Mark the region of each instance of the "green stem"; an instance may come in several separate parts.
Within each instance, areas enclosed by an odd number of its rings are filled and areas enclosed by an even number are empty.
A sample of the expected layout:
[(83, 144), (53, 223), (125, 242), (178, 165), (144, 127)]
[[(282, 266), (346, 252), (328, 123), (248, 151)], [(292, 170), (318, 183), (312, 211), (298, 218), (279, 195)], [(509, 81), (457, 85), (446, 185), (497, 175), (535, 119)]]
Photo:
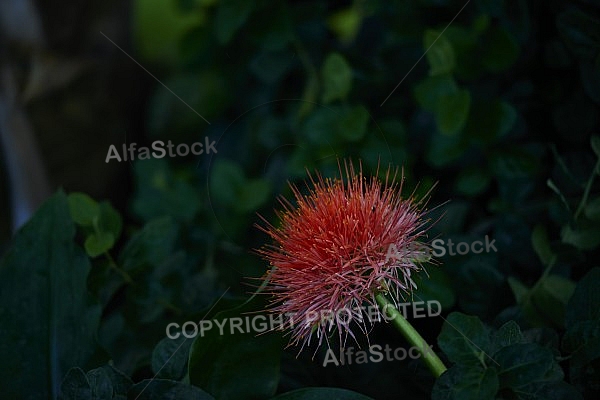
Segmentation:
[(588, 198), (594, 181), (595, 176), (597, 172), (600, 167), (600, 157), (597, 162), (594, 167), (594, 168), (585, 188), (585, 190), (583, 196), (574, 216), (574, 217), (576, 221), (578, 217), (585, 207)]
[(443, 363), (433, 351), (429, 350), (429, 346), (425, 340), (405, 318), (391, 302), (387, 299), (383, 293), (377, 293), (375, 297), (378, 304), (387, 317), (392, 319), (393, 324), (397, 327), (400, 332), (410, 344), (417, 348), (421, 355), (423, 360), (432, 373), (437, 378), (447, 369)]

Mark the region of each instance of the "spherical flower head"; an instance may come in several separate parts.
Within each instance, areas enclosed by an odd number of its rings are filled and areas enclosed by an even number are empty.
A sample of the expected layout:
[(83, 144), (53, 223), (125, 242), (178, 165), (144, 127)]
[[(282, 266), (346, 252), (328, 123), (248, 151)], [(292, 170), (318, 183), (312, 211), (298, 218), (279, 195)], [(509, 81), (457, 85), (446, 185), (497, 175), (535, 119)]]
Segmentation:
[[(325, 179), (317, 172), (316, 179), (309, 175), (312, 186), (308, 194), (302, 194), (296, 186), (290, 184), (297, 204), (297, 208), (284, 198), (279, 198), (283, 209), (277, 213), (281, 223), (277, 228), (264, 220), (266, 226), (257, 226), (272, 238), (274, 243), (257, 251), (270, 263), (271, 268), (264, 278), (267, 283), (265, 292), (272, 295), (269, 311), (280, 315), (291, 329), (290, 345), (308, 344), (315, 333), (321, 346), (324, 337), (329, 344), (328, 333), (336, 329), (343, 344), (349, 335), (357, 340), (350, 326), (354, 320), (368, 338), (367, 323), (372, 320), (363, 316), (364, 305), (377, 309), (380, 317), (384, 317), (376, 306), (375, 295), (379, 292), (389, 293), (395, 301), (411, 294), (416, 286), (411, 276), (422, 267), (420, 263), (429, 250), (428, 246), (417, 241), (425, 235), (422, 202), (416, 202), (413, 196), (405, 199), (401, 198), (402, 184), (393, 183), (398, 175), (397, 168), (393, 174), (389, 168), (383, 182), (375, 177), (368, 179), (362, 175), (362, 167), (356, 172), (352, 164), (344, 162), (345, 178)], [(340, 177), (344, 173), (340, 165)]]

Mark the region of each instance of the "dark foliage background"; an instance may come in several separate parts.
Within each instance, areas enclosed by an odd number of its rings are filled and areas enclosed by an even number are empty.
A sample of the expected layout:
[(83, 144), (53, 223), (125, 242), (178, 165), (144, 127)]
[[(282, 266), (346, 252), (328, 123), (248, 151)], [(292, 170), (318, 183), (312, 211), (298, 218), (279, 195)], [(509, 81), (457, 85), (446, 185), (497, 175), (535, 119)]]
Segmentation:
[[(600, 238), (600, 147), (598, 106), (600, 102), (600, 6), (594, 1), (411, 0), (407, 1), (136, 0), (130, 3), (90, 2), (85, 6), (34, 3), (45, 37), (28, 25), (2, 24), (3, 83), (0, 110), (3, 152), (0, 283), (0, 390), (2, 398), (123, 399), (395, 399), (594, 399), (600, 393), (600, 270), (597, 261)], [(434, 224), (430, 236), (455, 242), (494, 239), (498, 252), (443, 257), (418, 280), (417, 297), (442, 303), (442, 317), (411, 320), (450, 368), (436, 381), (418, 360), (321, 367), (325, 349), (300, 354), (276, 333), (219, 336), (217, 329), (195, 339), (165, 339), (167, 324), (242, 316), (265, 307), (263, 297), (248, 299), (268, 265), (251, 252), (268, 240), (254, 226), (258, 213), (275, 222), (276, 195), (291, 196), (287, 181), (302, 185), (307, 169), (335, 177), (342, 157), (361, 162), (366, 173), (376, 174), (378, 164), (404, 167), (406, 193), (424, 194), (436, 183), (429, 203)], [(28, 152), (21, 165), (41, 161), (53, 193), (18, 232), (11, 234), (18, 183), (27, 183), (40, 174), (20, 173), (12, 157), (20, 148), (6, 139), (23, 137), (14, 118), (25, 117), (40, 152)], [(146, 147), (158, 140), (175, 144), (216, 141), (216, 154), (105, 163), (109, 147), (133, 142)], [(407, 346), (389, 324), (378, 324), (371, 334), (371, 343)], [(14, 105), (9, 102), (9, 88), (16, 92)]]

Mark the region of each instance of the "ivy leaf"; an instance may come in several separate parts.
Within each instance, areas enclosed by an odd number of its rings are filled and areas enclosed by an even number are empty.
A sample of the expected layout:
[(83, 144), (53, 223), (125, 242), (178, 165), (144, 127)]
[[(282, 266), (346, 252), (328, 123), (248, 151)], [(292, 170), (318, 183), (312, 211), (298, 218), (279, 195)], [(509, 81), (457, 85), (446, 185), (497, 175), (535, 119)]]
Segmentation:
[(481, 322), (478, 317), (470, 316), (457, 312), (453, 312), (448, 316), (446, 321), (438, 338), (438, 344), (442, 350), (452, 362), (465, 365), (480, 364), (487, 361), (491, 346), (490, 329)]
[(554, 359), (554, 355), (551, 349), (543, 347), (535, 343), (517, 343), (504, 347), (494, 354), (493, 358), (499, 364), (498, 373), (501, 388), (509, 388), (520, 394), (533, 394), (544, 384), (562, 380), (564, 375), (561, 368)]
[(187, 370), (187, 365), (189, 354), (189, 350), (193, 341), (187, 338), (182, 334), (176, 339), (172, 339), (168, 337), (163, 338), (156, 346), (152, 353), (151, 363), (153, 372), (160, 378), (176, 380), (181, 380), (184, 376)]
[(442, 374), (435, 382), (432, 393), (432, 400), (451, 400), (455, 399), (470, 400), (491, 399), (495, 397), (499, 387), (499, 382), (497, 372), (495, 368), (484, 368), (481, 366), (467, 367), (459, 365), (455, 365)]

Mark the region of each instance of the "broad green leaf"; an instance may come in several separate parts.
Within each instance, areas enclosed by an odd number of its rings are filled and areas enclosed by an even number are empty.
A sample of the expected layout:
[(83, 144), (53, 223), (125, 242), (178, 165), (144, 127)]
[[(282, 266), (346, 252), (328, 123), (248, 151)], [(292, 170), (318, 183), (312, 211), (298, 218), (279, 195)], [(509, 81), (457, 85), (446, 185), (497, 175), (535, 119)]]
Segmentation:
[(323, 83), (323, 88), (322, 101), (326, 104), (330, 103), (335, 100), (344, 100), (348, 95), (352, 88), (353, 73), (351, 67), (342, 55), (338, 53), (331, 53), (326, 58), (322, 67), (321, 75)]
[(489, 353), (491, 346), (490, 329), (481, 322), (478, 317), (465, 315), (458, 312), (453, 312), (447, 318), (438, 337), (438, 343), (443, 352), (447, 355), (450, 360), (455, 363), (469, 365), (485, 363), (489, 366)]
[(590, 270), (578, 283), (574, 292), (569, 301), (565, 318), (565, 325), (568, 327), (580, 321), (596, 321), (600, 320), (600, 290), (597, 289), (600, 287), (600, 268), (597, 267)]
[(451, 42), (439, 32), (432, 30), (426, 30), (423, 39), (423, 46), (426, 52), (426, 56), (430, 66), (430, 76), (446, 75), (451, 73), (455, 67), (456, 64), (454, 51)]
[(116, 240), (121, 234), (122, 228), (123, 225), (121, 215), (113, 208), (109, 202), (104, 201), (99, 204), (100, 210), (100, 215), (98, 225), (98, 229), (102, 232), (111, 233)]
[(215, 400), (214, 397), (197, 387), (176, 381), (163, 379), (146, 379), (133, 386), (128, 393), (128, 398), (139, 400), (189, 400)]
[(455, 365), (449, 369), (437, 379), (433, 388), (432, 395), (432, 400), (452, 400), (456, 399), (467, 400), (493, 399), (498, 391), (499, 385), (497, 373), (495, 368), (484, 368), (481, 366), (469, 366)]
[(97, 368), (88, 372), (86, 375), (92, 389), (92, 391), (96, 399), (109, 399), (113, 398), (113, 394), (114, 390), (111, 380), (109, 376), (105, 370), (101, 368)]
[(187, 338), (181, 334), (177, 339), (173, 339), (166, 337), (161, 340), (153, 350), (151, 363), (153, 372), (160, 378), (177, 380), (181, 380), (187, 372), (187, 364), (191, 345), (193, 341), (191, 338)]
[(82, 226), (92, 226), (94, 219), (99, 217), (100, 213), (100, 207), (96, 201), (86, 194), (82, 193), (72, 193), (68, 195), (68, 203), (71, 216), (75, 223)]
[(370, 397), (351, 391), (343, 389), (324, 387), (312, 387), (310, 388), (299, 389), (284, 393), (271, 398), (271, 400), (319, 400), (323, 399), (348, 400), (372, 400)]
[(534, 250), (540, 259), (542, 263), (546, 266), (550, 265), (556, 257), (550, 246), (549, 240), (546, 232), (543, 226), (537, 225), (532, 232), (531, 240)]
[(510, 345), (524, 342), (524, 337), (522, 333), (518, 324), (513, 321), (509, 321), (500, 327), (494, 334), (493, 344), (495, 349), (497, 350)]
[(30, 221), (17, 233), (10, 248), (0, 263), (0, 281), (4, 285), (0, 295), (0, 353), (4, 362), (0, 372), (0, 384), (5, 398), (24, 398), (39, 399), (56, 398), (63, 378), (69, 369), (84, 364), (95, 348), (95, 334), (99, 323), (100, 307), (94, 304), (89, 297), (86, 285), (90, 264), (82, 249), (74, 245), (75, 226), (71, 218), (67, 196), (62, 192), (58, 192), (41, 206)]
[(466, 123), (468, 118), (471, 102), (471, 96), (469, 91), (461, 88), (457, 93), (448, 95), (441, 96), (438, 101), (435, 114), (438, 128), (442, 134), (448, 135), (450, 136), (455, 135), (462, 130)]
[(107, 252), (112, 248), (115, 242), (115, 236), (111, 233), (99, 232), (101, 233), (93, 233), (87, 236), (84, 245), (87, 254), (92, 258), (96, 257)]
[(514, 344), (504, 347), (494, 354), (493, 358), (499, 364), (498, 369), (498, 374), (501, 388), (509, 388), (521, 394), (533, 394), (538, 390), (541, 385), (562, 380), (564, 375), (561, 368), (555, 360), (552, 350), (533, 343), (524, 343), (519, 344)]
[(132, 380), (110, 365), (106, 365), (92, 370), (86, 373), (78, 367), (70, 369), (62, 382), (58, 400), (99, 400), (112, 399), (125, 400), (128, 391), (133, 385)]
[(60, 392), (58, 398), (60, 400), (94, 400), (95, 398), (89, 380), (88, 380), (85, 372), (79, 368), (72, 368), (67, 373), (61, 385)]
[(255, 0), (221, 0), (218, 5), (214, 27), (217, 39), (222, 44), (226, 44), (231, 41), (235, 34), (245, 23), (255, 7)]
[[(261, 398), (267, 398), (275, 393), (279, 380), (279, 372), (281, 353), (283, 346), (281, 335), (277, 333), (261, 333), (256, 331), (262, 329), (264, 321), (250, 321), (256, 314), (247, 314), (256, 311), (256, 302), (250, 302), (233, 309), (219, 312), (210, 320), (202, 322), (206, 324), (211, 323), (211, 327), (201, 325), (199, 333), (194, 340), (190, 351), (188, 372), (191, 384), (202, 388), (217, 398), (224, 400), (233, 399), (238, 400)], [(231, 323), (236, 322), (235, 317), (242, 321), (248, 318), (249, 322), (243, 323), (242, 333), (232, 327)], [(222, 332), (218, 327), (216, 321), (220, 322), (223, 327)]]

